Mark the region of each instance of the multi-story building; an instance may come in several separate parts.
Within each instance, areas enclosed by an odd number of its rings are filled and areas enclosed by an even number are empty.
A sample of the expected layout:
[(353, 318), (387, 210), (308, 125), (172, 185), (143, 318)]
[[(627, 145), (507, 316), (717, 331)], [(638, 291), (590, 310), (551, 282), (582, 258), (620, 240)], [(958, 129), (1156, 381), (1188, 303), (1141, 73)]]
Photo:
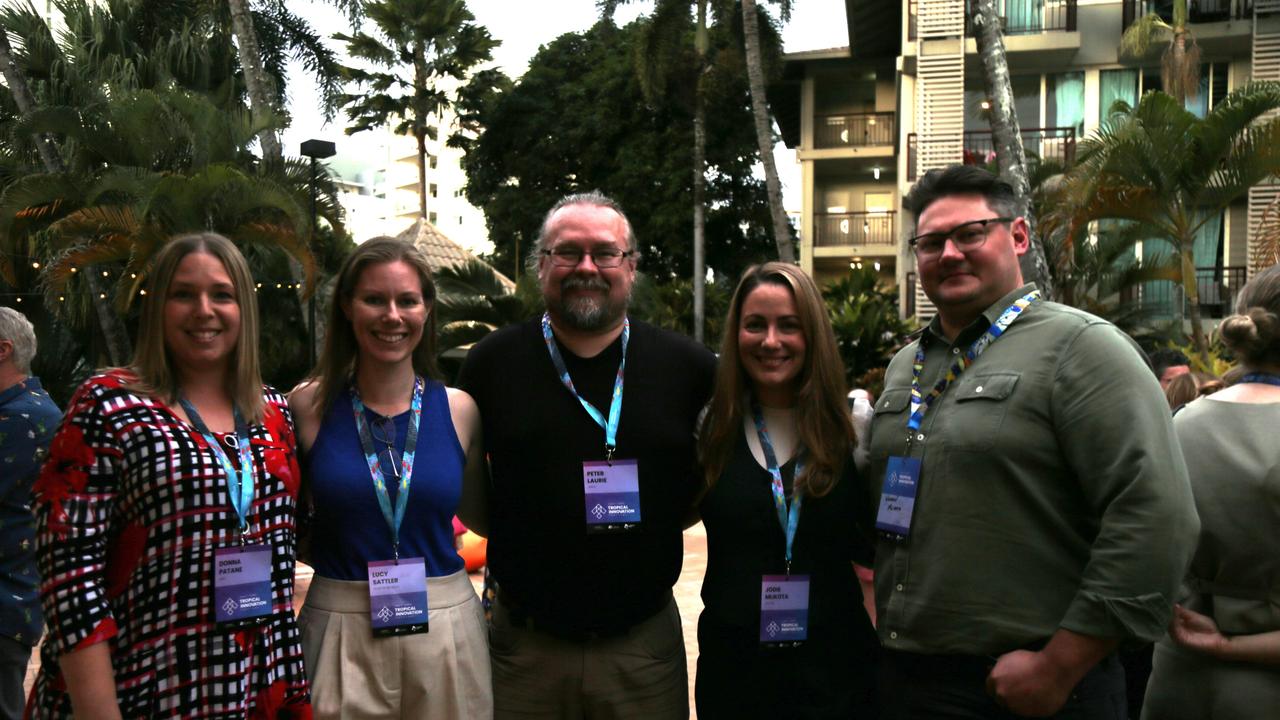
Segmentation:
[[(801, 263), (820, 280), (843, 272), (851, 265), (874, 263), (887, 283), (900, 287), (903, 313), (926, 317), (933, 312), (915, 283), (914, 258), (905, 245), (915, 222), (901, 211), (901, 200), (918, 176), (929, 169), (958, 162), (985, 163), (994, 158), (981, 65), (968, 21), (971, 0), (845, 0), (850, 46), (785, 56), (784, 82), (772, 95), (785, 142), (796, 149), (802, 168)], [(1029, 163), (1049, 159), (1070, 166), (1078, 141), (1098, 128), (1115, 100), (1135, 104), (1142, 93), (1160, 87), (1160, 46), (1142, 58), (1120, 57), (1119, 44), (1124, 29), (1150, 11), (1170, 16), (1172, 3), (1148, 0), (998, 0), (1017, 115)], [(1202, 59), (1200, 91), (1186, 106), (1201, 116), (1230, 91), (1253, 79), (1280, 79), (1280, 0), (1192, 0), (1190, 20)], [(1276, 186), (1261, 186), (1206, 225), (1194, 246), (1202, 308), (1209, 317), (1220, 317), (1247, 274), (1251, 228), (1277, 194)], [(1143, 303), (1174, 308), (1182, 299), (1172, 283), (1148, 283), (1139, 290)], [(1150, 242), (1137, 251), (1148, 257), (1168, 249)]]

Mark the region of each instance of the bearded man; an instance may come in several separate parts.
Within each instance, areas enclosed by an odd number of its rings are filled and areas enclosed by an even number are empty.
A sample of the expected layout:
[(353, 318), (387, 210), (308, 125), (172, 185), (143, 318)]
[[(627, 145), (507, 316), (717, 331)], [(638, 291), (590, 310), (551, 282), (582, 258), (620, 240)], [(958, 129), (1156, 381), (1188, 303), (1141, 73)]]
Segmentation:
[(547, 311), (539, 318), (495, 332), (470, 350), (458, 383), (479, 405), (491, 477), (488, 493), (488, 564), (497, 589), (490, 630), (496, 717), (609, 717), (687, 718), (688, 682), (681, 622), (671, 589), (679, 575), (683, 559), (682, 530), (702, 481), (696, 469), (694, 430), (697, 416), (711, 394), (715, 360), (708, 350), (686, 338), (626, 317), (640, 254), (629, 222), (615, 201), (595, 192), (564, 197), (547, 214), (529, 263), (538, 276)]

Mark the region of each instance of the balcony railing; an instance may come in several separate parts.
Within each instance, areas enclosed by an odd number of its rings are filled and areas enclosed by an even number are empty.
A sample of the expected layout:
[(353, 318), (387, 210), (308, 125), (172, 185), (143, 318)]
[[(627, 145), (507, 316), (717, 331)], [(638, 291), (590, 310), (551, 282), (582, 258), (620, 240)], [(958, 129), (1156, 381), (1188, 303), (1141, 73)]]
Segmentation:
[[(1044, 32), (1071, 32), (1077, 30), (1077, 0), (997, 0), (997, 10), (1002, 22), (1004, 35), (1038, 34)], [(909, 40), (916, 40), (917, 0), (909, 0), (908, 6), (909, 18)], [(973, 0), (965, 0), (965, 37), (972, 36), (971, 18), (973, 14)]]
[(906, 311), (905, 315), (908, 317), (914, 316), (916, 312), (916, 286), (917, 276), (915, 272), (908, 272), (906, 278), (905, 289)]
[[(1243, 266), (1227, 266), (1222, 268), (1210, 267), (1196, 267), (1196, 273), (1201, 315), (1210, 318), (1224, 318), (1233, 312), (1237, 294), (1246, 281), (1247, 269)], [(1169, 316), (1173, 315), (1178, 303), (1182, 304), (1183, 317), (1187, 316), (1189, 308), (1181, 285), (1172, 281), (1147, 281), (1138, 286), (1127, 288), (1121, 293), (1121, 302), (1134, 303), (1153, 314)]]
[(896, 243), (895, 224), (896, 212), (892, 211), (882, 212), (863, 212), (820, 214), (815, 215), (815, 247), (878, 245), (892, 246)]
[[(1065, 168), (1074, 163), (1076, 148), (1075, 127), (1054, 127), (1050, 128), (1022, 128), (1020, 132), (1028, 165), (1033, 166), (1046, 159), (1056, 162)], [(962, 160), (964, 164), (985, 165), (995, 161), (995, 152), (992, 131), (967, 131), (963, 133)], [(916, 153), (918, 140), (916, 134), (908, 134), (907, 163), (908, 181), (916, 180)]]
[(894, 146), (896, 140), (895, 117), (893, 113), (864, 113), (860, 114), (820, 115), (815, 117), (815, 146), (820, 149), (871, 146)]
[[(1253, 18), (1253, 0), (1188, 0), (1188, 21), (1194, 23), (1218, 22)], [(1122, 32), (1138, 19), (1154, 12), (1167, 22), (1171, 22), (1173, 14), (1173, 0), (1122, 0)]]

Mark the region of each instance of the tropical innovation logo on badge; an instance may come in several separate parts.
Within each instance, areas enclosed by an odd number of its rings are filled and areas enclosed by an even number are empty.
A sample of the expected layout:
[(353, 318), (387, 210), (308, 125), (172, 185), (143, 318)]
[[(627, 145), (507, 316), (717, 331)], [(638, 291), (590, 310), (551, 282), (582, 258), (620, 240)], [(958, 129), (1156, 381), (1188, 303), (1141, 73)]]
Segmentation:
[(592, 509), (592, 513), (594, 517), (598, 520), (602, 518), (606, 514), (605, 510), (601, 504), (597, 503)]
[(222, 608), (227, 615), (231, 615), (238, 608), (238, 604), (236, 602), (233, 598), (229, 598), (223, 603)]
[(392, 612), (389, 606), (384, 606), (377, 612), (376, 616), (380, 621), (387, 622), (392, 616)]

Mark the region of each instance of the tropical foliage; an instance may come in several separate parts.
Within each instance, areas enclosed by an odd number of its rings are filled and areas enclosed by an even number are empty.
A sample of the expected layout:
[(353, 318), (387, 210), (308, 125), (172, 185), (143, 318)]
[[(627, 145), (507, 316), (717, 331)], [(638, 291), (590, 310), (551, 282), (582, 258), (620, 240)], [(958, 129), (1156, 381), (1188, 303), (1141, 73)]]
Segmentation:
[(870, 268), (852, 269), (848, 276), (823, 287), (823, 295), (829, 311), (838, 348), (845, 365), (849, 388), (861, 387), (878, 396), (883, 387), (883, 372), (896, 351), (904, 345), (907, 337), (914, 329), (914, 322), (901, 319), (898, 310), (898, 295), (895, 289), (886, 289), (879, 286), (877, 272)]

